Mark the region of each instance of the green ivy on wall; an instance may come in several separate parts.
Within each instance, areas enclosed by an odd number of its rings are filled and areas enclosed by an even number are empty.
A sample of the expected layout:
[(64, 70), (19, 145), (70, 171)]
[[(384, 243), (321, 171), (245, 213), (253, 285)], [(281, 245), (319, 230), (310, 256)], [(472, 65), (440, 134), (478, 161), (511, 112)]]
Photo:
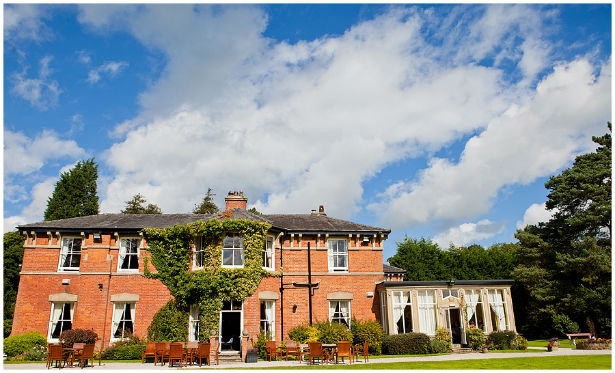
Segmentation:
[[(262, 254), (266, 234), (272, 225), (267, 223), (244, 220), (213, 220), (199, 221), (181, 226), (177, 225), (166, 228), (145, 228), (143, 232), (148, 243), (151, 260), (158, 272), (148, 271), (148, 258), (145, 258), (144, 277), (158, 279), (166, 285), (178, 304), (186, 313), (190, 305), (200, 305), (200, 340), (209, 340), (210, 336), (218, 333), (219, 314), (225, 301), (242, 301), (255, 292), (264, 276), (279, 276), (279, 274), (262, 269)], [(243, 238), (244, 268), (222, 268), (222, 243), (225, 236), (237, 235)], [(195, 238), (203, 236), (204, 266), (202, 270), (191, 270), (192, 250)]]

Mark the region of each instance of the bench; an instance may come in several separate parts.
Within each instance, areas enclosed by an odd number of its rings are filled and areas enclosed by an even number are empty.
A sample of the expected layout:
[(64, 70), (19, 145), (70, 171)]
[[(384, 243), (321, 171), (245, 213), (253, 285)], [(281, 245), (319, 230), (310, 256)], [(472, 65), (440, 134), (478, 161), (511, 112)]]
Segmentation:
[(574, 345), (576, 345), (575, 340), (575, 339), (580, 337), (584, 337), (589, 339), (592, 338), (592, 334), (590, 333), (574, 333), (572, 334), (567, 334), (567, 336), (569, 340), (569, 344)]

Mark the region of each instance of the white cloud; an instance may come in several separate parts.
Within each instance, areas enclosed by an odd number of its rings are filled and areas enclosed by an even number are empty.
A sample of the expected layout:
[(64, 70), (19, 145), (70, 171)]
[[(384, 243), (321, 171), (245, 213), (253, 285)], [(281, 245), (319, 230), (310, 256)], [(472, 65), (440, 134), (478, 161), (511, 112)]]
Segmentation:
[(50, 76), (53, 71), (49, 66), (52, 56), (44, 56), (39, 62), (40, 66), (39, 71), (39, 76), (36, 78), (28, 78), (26, 67), (20, 72), (12, 74), (14, 85), (12, 91), (14, 94), (30, 102), (30, 104), (42, 110), (46, 110), (56, 105), (60, 94), (62, 92), (57, 81), (50, 78)]
[(448, 248), (452, 243), (456, 246), (464, 246), (478, 241), (484, 239), (489, 238), (499, 233), (503, 230), (504, 224), (503, 222), (491, 222), (488, 218), (475, 223), (464, 223), (456, 227), (449, 228), (447, 231), (436, 235), (432, 240), (442, 248)]
[(108, 61), (97, 67), (89, 71), (87, 81), (91, 84), (97, 83), (101, 79), (101, 75), (105, 75), (109, 77), (114, 77), (118, 74), (123, 70), (128, 67), (128, 63), (121, 61)]
[(397, 184), (395, 196), (371, 207), (383, 212), (383, 218), (395, 228), (425, 222), (434, 219), (465, 219), (477, 216), (488, 211), (501, 188), (508, 185), (529, 183), (539, 177), (551, 174), (568, 163), (575, 155), (592, 149), (591, 135), (603, 133), (605, 122), (611, 117), (610, 104), (611, 78), (610, 61), (603, 66), (600, 76), (596, 76), (593, 68), (586, 60), (578, 60), (573, 62), (556, 66), (553, 72), (538, 84), (535, 95), (526, 99), (521, 105), (513, 105), (504, 113), (491, 120), (485, 131), (469, 140), (458, 163), (453, 163), (445, 159), (433, 158), (428, 168), (423, 170), (418, 180), (406, 183), (402, 189)]
[(42, 182), (35, 185), (30, 193), (32, 200), (30, 204), (23, 208), (19, 215), (5, 217), (3, 227), (5, 233), (14, 230), (16, 226), (35, 222), (42, 221), (48, 198), (51, 196), (58, 178), (49, 178)]
[(546, 203), (540, 204), (531, 204), (525, 212), (522, 221), (518, 221), (516, 225), (517, 229), (522, 229), (528, 225), (535, 225), (541, 222), (546, 222), (550, 220), (553, 216), (556, 210), (546, 210)]
[(42, 20), (45, 16), (44, 8), (39, 5), (29, 4), (4, 4), (4, 30), (5, 40), (15, 39), (16, 40), (26, 39), (37, 40), (37, 41), (47, 39), (51, 36), (51, 32)]
[(91, 57), (89, 53), (87, 51), (83, 50), (80, 50), (76, 52), (78, 61), (81, 63), (88, 65), (91, 61)]
[(21, 132), (15, 132), (8, 130), (4, 130), (4, 173), (5, 177), (11, 175), (26, 175), (39, 170), (50, 160), (66, 158), (73, 158), (85, 156), (85, 151), (73, 140), (66, 140), (62, 139), (53, 131), (45, 130), (34, 138), (30, 138)]
[[(578, 138), (599, 133), (608, 112), (610, 71), (593, 83), (592, 67), (583, 61), (561, 66), (533, 92), (529, 83), (551, 63), (549, 50), (540, 52), (543, 13), (525, 6), (477, 7), (487, 10), (468, 19), (456, 12), (444, 20), (433, 20), (422, 10), (398, 8), (348, 29), (343, 35), (290, 44), (263, 38), (267, 16), (258, 8), (242, 6), (215, 8), (204, 6), (85, 6), (80, 7), (80, 21), (98, 30), (119, 29), (130, 31), (142, 44), (163, 53), (167, 62), (159, 80), (140, 96), (141, 114), (117, 126), (112, 133), (121, 139), (105, 153), (104, 160), (114, 172), (101, 205), (103, 211), (119, 211), (130, 196), (140, 191), (166, 212), (189, 211), (210, 186), (217, 190), (219, 203), (228, 189), (243, 189), (259, 211), (307, 212), (322, 202), (330, 215), (346, 218), (357, 209), (363, 193), (362, 183), (392, 162), (427, 155), (471, 133), (482, 133), (469, 141), (459, 164), (434, 159), (419, 181), (399, 182), (376, 207), (394, 228), (434, 218), (467, 219), (485, 211), (503, 184), (527, 183), (564, 165), (577, 150)], [(513, 64), (521, 82), (512, 84), (501, 66)], [(484, 67), (478, 62), (488, 57), (498, 61), (494, 67)], [(572, 92), (581, 96), (562, 111), (559, 106), (568, 105)], [(440, 27), (447, 33), (428, 34), (448, 22), (455, 27)], [(554, 144), (543, 148), (542, 143), (548, 140)]]

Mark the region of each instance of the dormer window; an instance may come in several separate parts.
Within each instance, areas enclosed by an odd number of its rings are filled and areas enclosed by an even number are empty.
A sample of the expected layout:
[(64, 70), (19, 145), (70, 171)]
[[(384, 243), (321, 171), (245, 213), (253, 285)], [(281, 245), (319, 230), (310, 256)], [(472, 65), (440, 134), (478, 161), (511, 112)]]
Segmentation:
[(225, 237), (223, 241), (222, 260), (222, 267), (229, 267), (233, 268), (238, 267), (243, 267), (244, 263), (244, 257), (243, 238), (236, 235)]
[(329, 272), (348, 272), (348, 241), (345, 239), (328, 239), (328, 262)]

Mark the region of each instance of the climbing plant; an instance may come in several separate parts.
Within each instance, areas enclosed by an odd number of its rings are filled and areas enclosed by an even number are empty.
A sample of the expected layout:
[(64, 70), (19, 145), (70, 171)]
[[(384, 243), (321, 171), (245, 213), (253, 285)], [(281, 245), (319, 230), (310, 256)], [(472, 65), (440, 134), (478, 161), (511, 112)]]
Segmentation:
[[(148, 243), (151, 261), (158, 272), (151, 272), (148, 265), (149, 259), (145, 258), (144, 276), (158, 279), (166, 285), (175, 299), (177, 306), (186, 309), (191, 305), (200, 305), (200, 340), (208, 340), (211, 335), (218, 332), (218, 318), (224, 301), (242, 301), (255, 292), (263, 277), (280, 275), (262, 269), (262, 252), (265, 240), (265, 236), (271, 225), (267, 223), (244, 220), (224, 220), (213, 219), (182, 225), (176, 225), (166, 228), (145, 228), (143, 231)], [(222, 268), (222, 244), (225, 236), (239, 235), (243, 239), (244, 257), (244, 268)], [(203, 236), (203, 269), (191, 271), (192, 248), (196, 239)]]

